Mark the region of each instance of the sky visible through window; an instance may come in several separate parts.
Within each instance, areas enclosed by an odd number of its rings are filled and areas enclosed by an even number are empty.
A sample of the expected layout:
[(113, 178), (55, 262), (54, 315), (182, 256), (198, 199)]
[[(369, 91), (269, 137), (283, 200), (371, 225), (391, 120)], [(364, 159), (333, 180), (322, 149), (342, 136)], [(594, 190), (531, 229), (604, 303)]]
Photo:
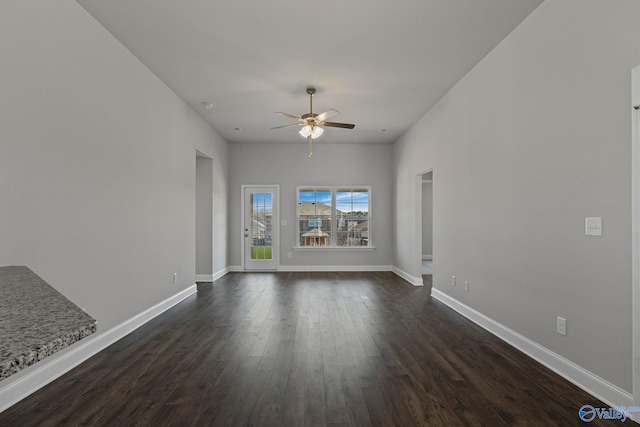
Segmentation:
[(331, 207), (332, 196), (331, 198), (331, 191), (299, 191), (299, 202), (316, 203), (323, 203)]
[(270, 193), (254, 193), (252, 202), (254, 207), (263, 207), (270, 208), (272, 205), (272, 194)]
[(369, 201), (368, 198), (368, 191), (336, 190), (336, 206), (337, 210), (347, 213), (348, 212), (368, 212)]
[[(368, 191), (355, 191), (340, 189), (336, 190), (336, 210), (343, 212), (368, 212), (369, 202), (369, 196)], [(332, 206), (332, 193), (330, 190), (312, 191), (305, 191), (303, 190), (299, 192), (299, 202), (304, 203), (322, 203), (328, 206)]]

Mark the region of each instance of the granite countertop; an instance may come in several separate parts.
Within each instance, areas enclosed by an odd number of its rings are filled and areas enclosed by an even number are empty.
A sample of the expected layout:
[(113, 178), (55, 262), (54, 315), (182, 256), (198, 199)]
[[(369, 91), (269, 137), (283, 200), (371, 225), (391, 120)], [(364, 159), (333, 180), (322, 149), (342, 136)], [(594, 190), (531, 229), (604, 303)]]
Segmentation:
[(23, 266), (0, 267), (0, 381), (89, 335), (96, 331), (96, 320), (70, 301), (27, 267)]

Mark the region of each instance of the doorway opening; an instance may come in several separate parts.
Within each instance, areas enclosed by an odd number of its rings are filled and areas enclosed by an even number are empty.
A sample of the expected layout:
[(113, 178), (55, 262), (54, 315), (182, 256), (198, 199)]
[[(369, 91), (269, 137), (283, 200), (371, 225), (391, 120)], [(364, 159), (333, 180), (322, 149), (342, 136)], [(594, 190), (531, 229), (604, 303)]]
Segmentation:
[(213, 282), (213, 162), (211, 158), (196, 150), (196, 174), (195, 241), (196, 266), (195, 264), (196, 281), (203, 282)]
[(422, 175), (422, 230), (421, 239), (422, 243), (421, 258), (421, 273), (423, 280), (425, 286), (431, 287), (432, 283), (433, 269), (433, 172), (432, 170)]

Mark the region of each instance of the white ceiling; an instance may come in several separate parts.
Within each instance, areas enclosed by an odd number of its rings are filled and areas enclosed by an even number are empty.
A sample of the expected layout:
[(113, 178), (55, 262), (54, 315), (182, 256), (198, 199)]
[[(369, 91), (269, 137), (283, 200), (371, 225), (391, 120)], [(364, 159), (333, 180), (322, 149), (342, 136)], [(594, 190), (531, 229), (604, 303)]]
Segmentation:
[[(356, 123), (354, 130), (328, 128), (319, 141), (331, 143), (391, 143), (403, 133), (494, 47), (540, 4), (542, 0), (325, 0), (237, 0), (76, 0), (229, 142), (305, 142), (295, 128), (269, 129), (292, 121), (274, 113), (280, 110), (297, 116), (309, 111), (309, 103), (305, 88), (315, 86), (314, 113), (334, 108), (341, 112), (330, 121)], [(203, 102), (214, 104), (212, 109), (205, 109)]]

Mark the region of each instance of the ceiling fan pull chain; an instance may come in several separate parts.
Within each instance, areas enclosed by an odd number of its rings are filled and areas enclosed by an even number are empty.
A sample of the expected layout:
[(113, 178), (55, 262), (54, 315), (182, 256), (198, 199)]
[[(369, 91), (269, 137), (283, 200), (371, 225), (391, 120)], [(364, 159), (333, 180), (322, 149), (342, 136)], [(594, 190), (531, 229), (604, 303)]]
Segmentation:
[(309, 150), (309, 152), (308, 157), (311, 158), (313, 153), (312, 152), (312, 139), (310, 135), (308, 138)]

